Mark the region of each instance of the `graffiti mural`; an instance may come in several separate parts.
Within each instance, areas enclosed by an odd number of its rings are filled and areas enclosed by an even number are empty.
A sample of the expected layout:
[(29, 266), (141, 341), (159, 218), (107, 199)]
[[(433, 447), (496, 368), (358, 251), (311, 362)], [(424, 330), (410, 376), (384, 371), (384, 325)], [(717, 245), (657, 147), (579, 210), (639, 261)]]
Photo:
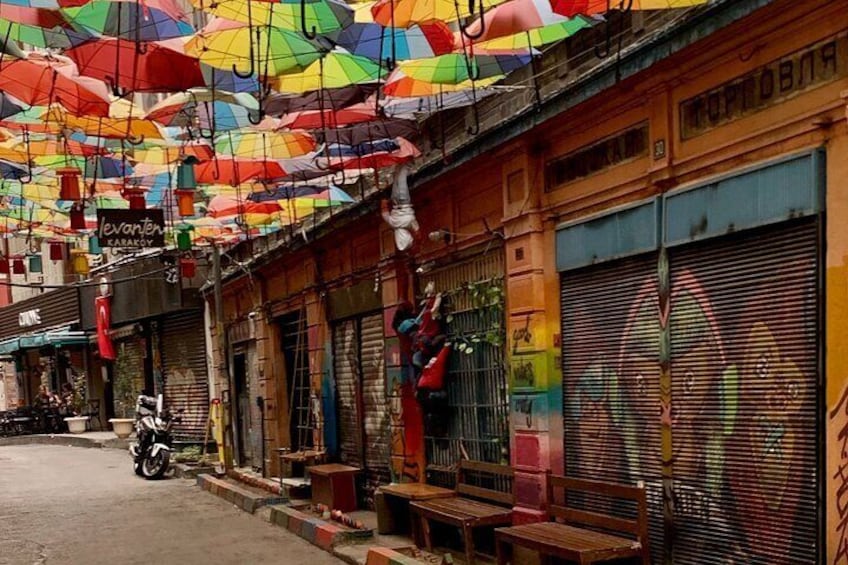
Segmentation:
[(800, 253), (773, 267), (754, 260), (767, 252), (741, 243), (738, 250), (711, 264), (692, 253), (638, 264), (606, 266), (574, 275), (563, 286), (563, 350), (566, 471), (570, 475), (646, 484), (649, 498), (653, 560), (658, 563), (703, 563), (707, 555), (713, 563), (812, 563), (816, 561), (816, 415), (815, 388), (817, 365), (815, 284), (815, 256)]

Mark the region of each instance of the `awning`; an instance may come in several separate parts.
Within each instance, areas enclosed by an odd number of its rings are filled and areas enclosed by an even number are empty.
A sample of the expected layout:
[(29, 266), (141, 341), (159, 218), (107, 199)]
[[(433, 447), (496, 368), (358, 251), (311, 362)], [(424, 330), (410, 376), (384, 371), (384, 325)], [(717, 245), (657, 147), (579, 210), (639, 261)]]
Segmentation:
[(6, 355), (22, 349), (39, 348), (46, 346), (60, 347), (70, 345), (82, 345), (87, 343), (88, 339), (86, 332), (82, 331), (73, 331), (67, 328), (63, 328), (34, 334), (29, 334), (5, 340), (0, 343), (0, 355)]

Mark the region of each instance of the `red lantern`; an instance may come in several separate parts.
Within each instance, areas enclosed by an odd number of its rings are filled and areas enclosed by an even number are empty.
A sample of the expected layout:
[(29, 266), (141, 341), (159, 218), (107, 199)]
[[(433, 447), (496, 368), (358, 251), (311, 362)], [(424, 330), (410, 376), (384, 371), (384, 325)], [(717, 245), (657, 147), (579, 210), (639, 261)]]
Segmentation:
[(193, 278), (196, 273), (196, 260), (193, 258), (181, 258), (180, 263), (181, 275), (185, 278)]
[(123, 192), (123, 197), (129, 201), (129, 208), (132, 210), (142, 210), (146, 209), (145, 195), (145, 191), (139, 188), (126, 188)]
[(0, 274), (4, 274), (8, 275), (10, 272), (10, 266), (8, 258), (4, 257), (3, 257), (1, 258), (0, 259)]
[(179, 214), (182, 217), (194, 216), (194, 191), (190, 190), (176, 189), (174, 192), (177, 199)]
[(65, 167), (57, 170), (60, 180), (60, 199), (63, 200), (77, 201), (81, 199), (80, 186), (80, 182), (79, 178), (81, 174), (81, 169), (74, 167)]
[(69, 214), (70, 218), (70, 225), (71, 229), (78, 230), (82, 230), (86, 229), (85, 217), (84, 212), (84, 208), (80, 205), (74, 205), (70, 210)]
[(59, 261), (64, 259), (64, 249), (65, 245), (61, 242), (49, 242), (49, 256), (50, 260), (55, 261)]
[(12, 266), (12, 270), (13, 274), (20, 274), (18, 275), (26, 274), (26, 269), (24, 261), (22, 257), (18, 256), (13, 258)]

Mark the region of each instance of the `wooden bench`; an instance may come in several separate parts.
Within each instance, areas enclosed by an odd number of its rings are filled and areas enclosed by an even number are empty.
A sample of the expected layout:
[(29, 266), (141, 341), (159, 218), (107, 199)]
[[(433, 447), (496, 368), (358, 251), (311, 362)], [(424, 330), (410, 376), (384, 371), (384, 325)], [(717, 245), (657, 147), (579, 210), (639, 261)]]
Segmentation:
[[(479, 527), (498, 526), (512, 523), (512, 508), (514, 501), (511, 485), (514, 475), (514, 470), (507, 466), (474, 461), (462, 460), (459, 465), (457, 472), (456, 496), (423, 501), (414, 501), (410, 503), (411, 514), (417, 517), (420, 525), (415, 531), (420, 530), (426, 550), (432, 551), (432, 542), (430, 532), (430, 520), (460, 528), (463, 537), (466, 562), (470, 565), (475, 562), (475, 553), (473, 537), (473, 530)], [(501, 481), (510, 483), (510, 492), (485, 487), (469, 482), (470, 473), (477, 477), (484, 476), (496, 483)], [(420, 540), (416, 539), (416, 544), (421, 545)]]
[[(495, 539), (498, 565), (508, 564), (507, 554), (514, 544), (539, 552), (542, 557), (552, 556), (572, 561), (581, 565), (625, 558), (639, 558), (644, 565), (650, 565), (648, 538), (647, 504), (644, 486), (637, 487), (618, 484), (548, 475), (547, 486), (548, 514), (551, 521), (495, 529)], [(586, 510), (567, 506), (569, 491), (588, 493), (593, 501), (603, 498), (604, 502), (616, 500), (629, 501), (635, 506), (636, 516), (633, 520), (597, 510)], [(554, 491), (558, 488), (564, 489), (564, 505), (555, 504)]]

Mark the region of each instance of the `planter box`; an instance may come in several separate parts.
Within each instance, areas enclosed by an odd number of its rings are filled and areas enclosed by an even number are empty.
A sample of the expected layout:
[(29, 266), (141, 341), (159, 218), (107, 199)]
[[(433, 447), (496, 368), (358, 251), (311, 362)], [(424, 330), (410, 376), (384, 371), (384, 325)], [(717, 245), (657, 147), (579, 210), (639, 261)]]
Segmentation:
[(75, 434), (80, 434), (86, 432), (86, 427), (89, 417), (87, 416), (76, 416), (72, 417), (67, 417), (63, 419), (67, 424), (70, 433)]

